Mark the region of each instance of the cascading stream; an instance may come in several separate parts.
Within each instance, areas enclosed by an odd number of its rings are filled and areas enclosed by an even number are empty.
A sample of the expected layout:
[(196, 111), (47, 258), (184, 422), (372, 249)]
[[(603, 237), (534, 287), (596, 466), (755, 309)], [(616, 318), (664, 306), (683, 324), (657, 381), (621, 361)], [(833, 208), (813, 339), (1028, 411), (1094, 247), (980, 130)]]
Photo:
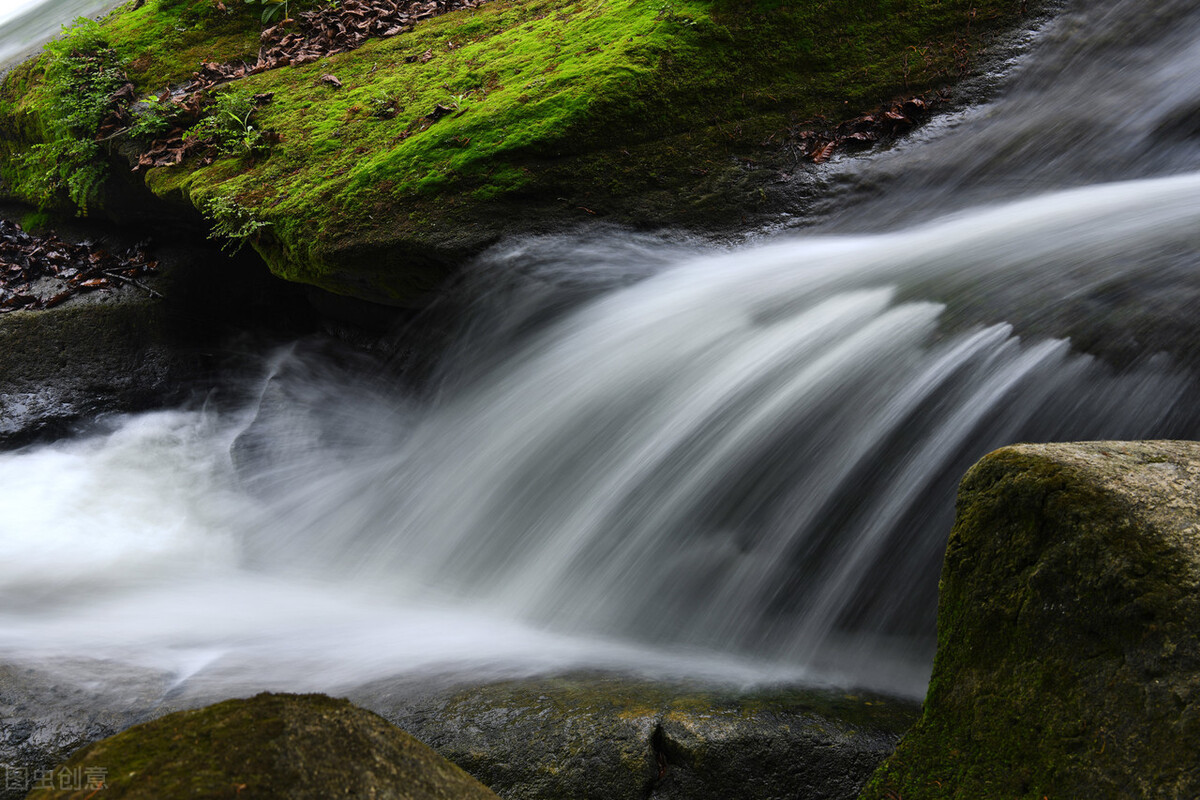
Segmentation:
[[(332, 479), (326, 490), (285, 495), (286, 514), (264, 534), (298, 559), (416, 596), (435, 587), (565, 629), (607, 632), (818, 664), (829, 637), (913, 634), (914, 655), (927, 647), (933, 613), (928, 577), (937, 573), (956, 476), (987, 450), (1017, 440), (1176, 435), (1192, 429), (1196, 414), (1185, 401), (1192, 378), (1149, 361), (1120, 374), (1057, 339), (1026, 343), (1004, 325), (939, 332), (942, 305), (896, 300), (905, 283), (982, 285), (1019, 282), (1040, 293), (1075, 270), (1089, 266), (1086, 282), (1108, 279), (1103, 266), (1113, 252), (1134, 260), (1162, 249), (1200, 245), (1200, 176), (1191, 175), (1077, 190), (968, 214), (901, 234), (850, 239), (806, 239), (703, 258), (602, 298), (548, 327), (484, 380), (421, 419), (395, 457)], [(351, 505), (341, 501), (351, 487), (371, 485), (379, 492)]]
[[(1104, 0), (1064, 16), (994, 102), (921, 141), (860, 163), (825, 165), (851, 182), (846, 206), (823, 221), (828, 231), (724, 251), (614, 232), (508, 242), (480, 258), (472, 270), (488, 280), (425, 395), (415, 397), (377, 375), (375, 365), (301, 342), (267, 356), (249, 406), (238, 411), (182, 410), (114, 419), (89, 436), (0, 454), (0, 485), (19, 499), (0, 522), (0, 647), (13, 659), (105, 658), (145, 665), (229, 691), (241, 688), (335, 689), (401, 673), (464, 672), (487, 677), (580, 667), (744, 681), (803, 677), (921, 695), (931, 653), (937, 578), (959, 476), (985, 452), (1013, 441), (1200, 436), (1193, 298), (1200, 297), (1200, 177), (1195, 136), (1185, 135), (1189, 89), (1176, 81), (1197, 54), (1198, 9), (1170, 0), (1151, 13), (1130, 0)], [(1078, 131), (1107, 117), (1070, 109), (1061, 92), (1091, 93), (1106, 110), (1143, 96), (1133, 115), (1081, 140)], [(903, 213), (888, 214), (853, 188), (880, 186)], [(1070, 64), (1065, 89), (1047, 76)]]

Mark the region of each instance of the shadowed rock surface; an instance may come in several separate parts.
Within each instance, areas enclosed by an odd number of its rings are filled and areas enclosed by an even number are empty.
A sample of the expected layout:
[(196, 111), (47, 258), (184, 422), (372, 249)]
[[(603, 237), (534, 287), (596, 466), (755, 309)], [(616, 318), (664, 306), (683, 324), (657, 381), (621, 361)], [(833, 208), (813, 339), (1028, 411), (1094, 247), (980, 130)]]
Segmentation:
[[(76, 424), (99, 413), (143, 410), (186, 401), (194, 390), (202, 396), (212, 387), (214, 374), (230, 360), (229, 339), (259, 328), (293, 334), (311, 327), (313, 315), (299, 290), (270, 276), (254, 257), (228, 258), (186, 234), (167, 229), (149, 247), (162, 268), (127, 282), (112, 278), (105, 287), (87, 293), (52, 275), (39, 277), (31, 295), (40, 298), (28, 308), (41, 309), (52, 296), (59, 302), (43, 310), (18, 310), (0, 314), (0, 449), (66, 433)], [(37, 247), (72, 254), (85, 263), (88, 253), (122, 252), (130, 248), (140, 232), (62, 220), (57, 233), (36, 238)], [(0, 212), (9, 218), (21, 215), (22, 208), (6, 206)], [(96, 260), (103, 267), (109, 256)], [(0, 253), (0, 267), (7, 263)]]

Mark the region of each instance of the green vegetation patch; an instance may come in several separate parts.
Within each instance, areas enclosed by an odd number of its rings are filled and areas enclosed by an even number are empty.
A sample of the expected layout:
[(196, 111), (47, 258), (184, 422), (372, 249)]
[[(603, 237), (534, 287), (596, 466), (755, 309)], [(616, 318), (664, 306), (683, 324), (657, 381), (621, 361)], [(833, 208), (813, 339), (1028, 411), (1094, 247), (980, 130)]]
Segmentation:
[[(355, 51), (247, 77), (223, 91), (274, 95), (258, 112), (258, 125), (279, 137), (267, 153), (228, 154), (205, 166), (197, 159), (151, 170), (146, 181), (155, 194), (183, 198), (199, 209), (219, 194), (251, 210), (266, 226), (251, 241), (278, 274), (340, 291), (403, 300), (445, 271), (446, 264), (508, 231), (603, 216), (625, 224), (725, 225), (763, 192), (746, 182), (747, 162), (796, 165), (784, 143), (803, 125), (831, 126), (902, 95), (917, 94), (947, 84), (962, 72), (988, 32), (1017, 17), (1016, 0), (825, 0), (796, 4), (767, 0), (493, 0), (477, 8), (425, 20), (410, 33), (371, 41)], [(248, 59), (254, 51), (260, 9), (231, 0), (221, 12), (211, 0), (151, 0), (139, 9), (119, 9), (100, 26), (141, 93), (184, 79), (203, 62)], [(0, 107), (0, 117), (56, 116), (36, 91)], [(27, 141), (31, 129), (0, 119), (0, 126)], [(8, 82), (38, 82), (33, 73)], [(321, 79), (332, 74), (342, 86)]]
[(258, 52), (260, 31), (259, 10), (240, 0), (230, 0), (221, 7), (211, 0), (151, 0), (139, 8), (123, 7), (104, 20), (103, 27), (114, 48), (126, 61), (130, 77), (141, 93), (157, 92), (190, 79), (202, 63), (241, 62), (254, 63)]

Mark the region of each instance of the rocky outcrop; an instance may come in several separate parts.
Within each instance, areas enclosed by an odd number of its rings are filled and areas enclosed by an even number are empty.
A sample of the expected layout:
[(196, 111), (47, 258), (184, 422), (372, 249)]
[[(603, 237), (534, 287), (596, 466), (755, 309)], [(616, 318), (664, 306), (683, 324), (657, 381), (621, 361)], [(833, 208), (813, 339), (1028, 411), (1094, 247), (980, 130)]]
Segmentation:
[(351, 697), (413, 733), (509, 800), (653, 798), (657, 800), (761, 800), (853, 798), (869, 774), (892, 749), (915, 715), (915, 706), (902, 700), (792, 687), (748, 692), (624, 678), (583, 675), (550, 679), (514, 681), (450, 692), (413, 704), (401, 702), (385, 688), (354, 691)]
[(35, 788), (29, 797), (38, 800), (84, 796), (89, 792), (125, 798), (276, 798), (324, 800), (333, 797), (370, 797), (385, 800), (487, 800), (497, 795), (417, 740), (372, 713), (324, 695), (261, 694), (246, 700), (230, 700), (202, 709), (174, 713), (89, 745), (41, 780), (53, 786)]
[[(918, 714), (915, 704), (904, 700), (793, 687), (740, 690), (595, 673), (490, 683), (440, 683), (436, 676), (407, 676), (337, 691), (422, 741), (505, 798), (534, 800), (647, 798), (772, 800), (786, 798), (852, 798)], [(92, 742), (169, 712), (206, 706), (234, 689), (206, 681), (202, 674), (182, 682), (170, 674), (108, 662), (73, 661), (49, 665), (0, 666), (0, 774), (12, 776), (12, 787), (0, 786), (0, 799), (20, 800), (23, 786)], [(92, 767), (106, 765), (88, 756)], [(71, 764), (87, 765), (77, 756)]]
[(1200, 796), (1200, 637), (1200, 444), (1187, 442), (1096, 443), (1013, 446), (988, 455), (965, 476), (942, 576), (937, 655), (922, 718), (862, 794), (864, 800), (892, 798), (1188, 798)]
[[(681, 227), (712, 232), (743, 230), (764, 212), (797, 211), (813, 165), (839, 150), (888, 140), (918, 123), (937, 92), (962, 76), (992, 35), (1015, 25), (1025, 4), (1004, 0), (909, 0), (903, 4), (786, 4), (689, 0), (652, 4), (622, 0), (491, 0), (485, 3), (405, 3), (404, 22), (371, 23), (383, 3), (291, 3), (297, 20), (263, 25), (258, 5), (203, 0), (152, 0), (122, 7), (99, 26), (77, 28), (39, 60), (14, 69), (0, 88), (0, 191), (27, 201), (112, 213), (112, 185), (137, 182), (143, 194), (122, 191), (121, 217), (150, 211), (204, 213), (216, 230), (253, 246), (279, 276), (394, 306), (417, 303), (465, 258), (505, 235), (555, 231), (598, 220), (638, 227)], [(306, 41), (330, 33), (338, 47)], [(335, 53), (345, 39), (355, 49)]]
[[(104, 412), (121, 412), (154, 408), (188, 399), (194, 389), (202, 397), (227, 361), (222, 344), (231, 335), (260, 328), (295, 333), (311, 328), (313, 317), (302, 291), (270, 276), (254, 258), (227, 259), (203, 243), (169, 233), (152, 246), (160, 265), (155, 273), (87, 293), (73, 293), (64, 281), (45, 278), (37, 288), (46, 296), (59, 292), (72, 295), (64, 303), (42, 310), (21, 310), (0, 314), (0, 448), (16, 446), (37, 438), (61, 435), (77, 423)], [(92, 241), (95, 253), (129, 244), (130, 233), (88, 225), (66, 224), (65, 237)]]

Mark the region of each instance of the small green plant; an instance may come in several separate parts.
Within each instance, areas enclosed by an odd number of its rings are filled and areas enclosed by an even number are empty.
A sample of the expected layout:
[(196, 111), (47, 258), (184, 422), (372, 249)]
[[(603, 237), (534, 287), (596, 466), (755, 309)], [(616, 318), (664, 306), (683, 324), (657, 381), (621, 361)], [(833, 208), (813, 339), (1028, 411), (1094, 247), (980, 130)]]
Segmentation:
[(65, 138), (31, 146), (25, 153), (13, 158), (21, 176), (16, 185), (17, 190), (41, 210), (54, 206), (64, 192), (76, 208), (79, 216), (86, 216), (90, 206), (97, 198), (108, 171), (103, 151), (96, 142), (86, 139)]
[(71, 27), (65, 28), (60, 39), (49, 42), (44, 48), (46, 55), (46, 83), (52, 94), (56, 120), (56, 133), (77, 136), (93, 136), (113, 107), (112, 95), (127, 82), (124, 62), (109, 45), (96, 21), (79, 17)]
[(86, 215), (107, 175), (107, 161), (103, 150), (96, 140), (100, 127), (114, 108), (113, 95), (127, 83), (124, 62), (109, 45), (96, 22), (81, 17), (70, 27), (64, 28), (62, 37), (45, 45), (45, 79), (53, 115), (49, 123), (49, 141), (34, 145), (12, 160), (16, 170), (15, 189), (43, 209), (55, 203), (64, 192), (82, 217)]
[(246, 207), (231, 196), (217, 195), (201, 204), (201, 212), (213, 224), (208, 239), (222, 240), (221, 249), (231, 255), (237, 252), (263, 229), (269, 227), (270, 223), (264, 220), (252, 209)]
[(284, 19), (290, 19), (289, 8), (289, 0), (244, 0), (249, 4), (259, 4), (265, 7), (262, 13), (261, 21), (265, 24), (273, 20), (282, 10)]
[(392, 93), (381, 93), (373, 96), (367, 100), (367, 105), (371, 111), (371, 115), (379, 119), (390, 119), (395, 117), (404, 107), (400, 104), (398, 97)]
[(141, 103), (130, 108), (135, 118), (128, 131), (129, 135), (136, 139), (153, 139), (171, 130), (179, 115), (179, 107), (170, 101), (162, 102), (158, 97), (152, 96)]
[(266, 148), (267, 142), (262, 133), (253, 123), (256, 106), (252, 97), (242, 92), (226, 91), (217, 95), (208, 113), (186, 133), (186, 138), (211, 139), (222, 152), (231, 155), (253, 154)]

